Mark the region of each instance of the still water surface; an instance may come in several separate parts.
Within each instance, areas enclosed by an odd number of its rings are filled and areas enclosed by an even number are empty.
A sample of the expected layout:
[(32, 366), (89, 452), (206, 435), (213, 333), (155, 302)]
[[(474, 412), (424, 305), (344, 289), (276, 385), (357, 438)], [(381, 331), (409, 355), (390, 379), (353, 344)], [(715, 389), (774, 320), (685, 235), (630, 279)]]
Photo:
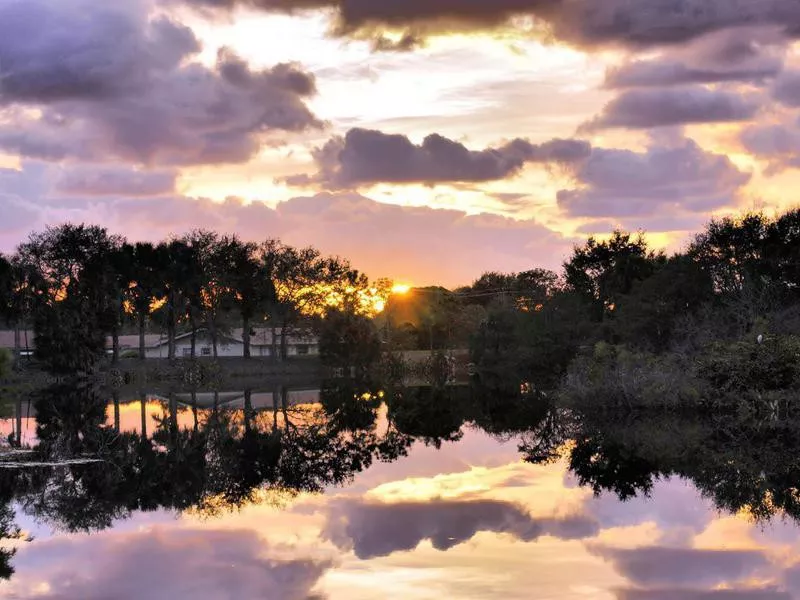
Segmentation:
[[(800, 598), (799, 427), (788, 417), (641, 415), (582, 415), (548, 408), (544, 399), (528, 396), (500, 398), (466, 389), (369, 391), (349, 384), (324, 384), (321, 390), (256, 390), (248, 393), (150, 394), (111, 402), (92, 390), (55, 389), (22, 408), (22, 418), (2, 421), (3, 436), (19, 432), (22, 444), (37, 447), (37, 454), (12, 459), (26, 464), (0, 469), (0, 499), (9, 509), (3, 528), (13, 521), (33, 540), (3, 542), (18, 549), (0, 593), (8, 598), (109, 599), (391, 599), (490, 598), (700, 600)], [(29, 466), (33, 462), (97, 459), (103, 462), (62, 466)]]

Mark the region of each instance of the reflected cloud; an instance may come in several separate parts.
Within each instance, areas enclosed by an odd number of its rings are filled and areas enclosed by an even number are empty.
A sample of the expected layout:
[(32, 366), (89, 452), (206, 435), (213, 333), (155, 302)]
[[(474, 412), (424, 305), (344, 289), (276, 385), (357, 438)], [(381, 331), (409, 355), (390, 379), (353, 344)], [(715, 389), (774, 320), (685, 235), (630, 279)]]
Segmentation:
[(636, 584), (648, 586), (673, 585), (703, 585), (712, 586), (739, 580), (752, 576), (770, 564), (763, 552), (744, 550), (703, 550), (688, 548), (673, 548), (654, 546), (634, 549), (620, 549), (604, 547), (593, 547), (596, 553), (614, 564), (615, 569)]
[(17, 574), (7, 590), (10, 597), (23, 599), (40, 598), (51, 600), (98, 600), (108, 598), (120, 600), (192, 598), (196, 600), (215, 600), (221, 598), (280, 598), (284, 600), (306, 600), (313, 597), (313, 589), (330, 564), (325, 562), (292, 557), (289, 552), (271, 548), (253, 530), (183, 530), (172, 527), (157, 527), (149, 530), (89, 537), (59, 538), (26, 548), (16, 559)]
[(519, 540), (529, 542), (546, 535), (565, 540), (582, 539), (596, 535), (600, 528), (594, 520), (580, 516), (557, 518), (534, 518), (519, 505), (495, 500), (436, 500), (424, 502), (381, 503), (351, 500), (338, 502), (332, 505), (326, 536), (341, 547), (351, 547), (358, 558), (367, 559), (415, 549), (423, 540), (429, 540), (435, 549), (445, 551), (470, 540), (479, 532), (488, 532), (509, 534)]
[(679, 589), (645, 590), (628, 589), (617, 591), (617, 600), (791, 600), (791, 596), (784, 592), (772, 588), (766, 589), (722, 590), (698, 591)]

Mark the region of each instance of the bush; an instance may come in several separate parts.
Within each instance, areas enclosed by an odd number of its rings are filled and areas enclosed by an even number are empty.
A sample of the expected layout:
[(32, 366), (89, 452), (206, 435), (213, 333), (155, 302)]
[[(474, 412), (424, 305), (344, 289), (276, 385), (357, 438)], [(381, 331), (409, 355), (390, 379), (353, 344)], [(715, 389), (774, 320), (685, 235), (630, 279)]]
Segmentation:
[(579, 357), (570, 367), (559, 391), (561, 399), (571, 406), (579, 407), (608, 408), (622, 406), (629, 408), (697, 406), (701, 399), (700, 386), (682, 356), (673, 354), (655, 355), (642, 352), (632, 352), (624, 347), (601, 342), (596, 344), (591, 354)]
[(718, 393), (759, 392), (789, 390), (798, 388), (800, 381), (800, 338), (793, 336), (776, 336), (764, 339), (762, 344), (755, 341), (712, 344), (701, 357), (698, 364), (698, 372), (701, 378), (708, 382), (710, 389)]
[(365, 317), (345, 312), (331, 311), (322, 322), (320, 326), (319, 337), (320, 355), (322, 363), (327, 366), (337, 368), (346, 368), (355, 367), (360, 370), (366, 370), (379, 360), (381, 353), (381, 341), (373, 321)]

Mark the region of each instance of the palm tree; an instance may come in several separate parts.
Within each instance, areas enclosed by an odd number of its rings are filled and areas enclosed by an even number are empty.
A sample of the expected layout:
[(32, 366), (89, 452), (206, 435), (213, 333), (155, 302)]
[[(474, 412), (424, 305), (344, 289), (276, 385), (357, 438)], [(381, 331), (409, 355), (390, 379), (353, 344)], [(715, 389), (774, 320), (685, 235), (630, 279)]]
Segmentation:
[(230, 297), (237, 308), (241, 318), (242, 326), (243, 356), (249, 359), (251, 355), (251, 339), (250, 332), (252, 320), (259, 316), (266, 315), (269, 306), (274, 305), (277, 300), (275, 286), (264, 263), (260, 261), (257, 255), (257, 245), (250, 243), (243, 243), (234, 237), (231, 249), (231, 261), (228, 281), (231, 291)]
[(163, 274), (163, 278), (165, 289), (165, 303), (162, 310), (166, 323), (168, 339), (168, 358), (172, 361), (175, 357), (175, 343), (178, 321), (184, 317), (188, 317), (192, 330), (192, 352), (194, 356), (195, 338), (197, 327), (196, 323), (197, 307), (201, 304), (200, 291), (197, 281), (197, 272), (199, 268), (195, 250), (182, 240), (172, 240), (171, 242), (161, 244), (158, 249), (160, 267), (159, 271)]
[(139, 359), (144, 361), (146, 353), (145, 333), (148, 319), (152, 313), (154, 305), (165, 294), (164, 274), (163, 270), (166, 263), (162, 247), (156, 247), (150, 243), (137, 243), (133, 245), (126, 244), (122, 251), (127, 255), (130, 266), (129, 279), (129, 285), (124, 291), (126, 300), (135, 317), (137, 323), (139, 339)]

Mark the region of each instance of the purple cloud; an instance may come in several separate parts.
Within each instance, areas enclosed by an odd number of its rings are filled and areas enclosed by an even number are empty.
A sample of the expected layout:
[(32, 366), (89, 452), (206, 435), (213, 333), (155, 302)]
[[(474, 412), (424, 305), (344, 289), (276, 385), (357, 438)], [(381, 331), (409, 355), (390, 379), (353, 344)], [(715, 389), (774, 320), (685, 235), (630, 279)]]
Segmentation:
[[(640, 0), (500, 0), (489, 2), (482, 0), (387, 0), (379, 2), (368, 0), (173, 0), (192, 4), (204, 9), (227, 8), (237, 5), (247, 6), (273, 12), (291, 13), (306, 10), (329, 9), (335, 13), (334, 34), (359, 38), (381, 39), (386, 31), (402, 32), (418, 40), (430, 34), (464, 30), (475, 31), (514, 27), (514, 17), (529, 17), (560, 39), (579, 46), (622, 45), (633, 47), (648, 47), (683, 43), (711, 33), (733, 28), (756, 26), (772, 27), (789, 35), (797, 34), (794, 25), (800, 22), (800, 7), (795, 0)], [(418, 43), (406, 45), (412, 49)]]
[(349, 131), (344, 138), (334, 138), (313, 153), (319, 172), (314, 176), (301, 175), (288, 178), (286, 182), (296, 185), (320, 184), (336, 189), (350, 188), (378, 183), (414, 183), (483, 182), (503, 179), (517, 174), (528, 163), (574, 163), (586, 159), (591, 153), (590, 143), (578, 140), (554, 139), (540, 145), (519, 138), (498, 147), (472, 151), (462, 144), (437, 134), (428, 135), (420, 145), (414, 144), (407, 136), (386, 134), (379, 131), (355, 128)]
[(800, 71), (788, 71), (783, 73), (775, 83), (772, 90), (773, 98), (782, 104), (793, 108), (800, 107)]
[(774, 124), (754, 125), (743, 130), (740, 135), (740, 140), (743, 146), (749, 153), (758, 158), (768, 162), (767, 174), (773, 174), (787, 169), (800, 167), (800, 126), (796, 123), (789, 123), (781, 125)]
[(706, 35), (681, 46), (665, 49), (656, 58), (629, 61), (608, 71), (605, 84), (609, 88), (653, 87), (708, 83), (733, 82), (737, 81), (758, 85), (778, 75), (782, 70), (788, 42), (781, 36), (777, 36), (774, 28), (747, 27), (720, 31)]
[(725, 156), (706, 152), (693, 141), (688, 139), (671, 146), (653, 145), (644, 153), (627, 150), (595, 148), (589, 160), (577, 166), (574, 175), (580, 187), (560, 191), (557, 196), (559, 205), (568, 215), (575, 217), (637, 217), (650, 216), (666, 210), (673, 211), (705, 212), (732, 203), (740, 189), (749, 182), (751, 175), (741, 171)]
[(650, 61), (635, 61), (612, 70), (607, 75), (605, 85), (610, 88), (645, 87), (653, 87), (702, 83), (714, 83), (732, 81), (746, 81), (759, 82), (767, 78), (774, 77), (780, 70), (782, 65), (778, 62), (748, 69), (730, 70), (715, 70), (695, 68), (688, 66), (683, 63), (667, 60), (652, 60)]
[(19, 553), (15, 560), (17, 572), (10, 584), (10, 597), (23, 598), (100, 600), (112, 593), (116, 600), (131, 600), (143, 598), (193, 598), (200, 600), (223, 598), (257, 598), (272, 597), (290, 600), (307, 600), (329, 564), (312, 560), (281, 558), (279, 551), (272, 550), (254, 531), (240, 530), (189, 529), (156, 527), (151, 530), (128, 532), (110, 532), (92, 536), (43, 540)]
[(0, 103), (22, 102), (43, 103), (75, 99), (96, 99), (126, 94), (139, 90), (158, 74), (174, 70), (182, 60), (200, 50), (200, 44), (190, 29), (167, 18), (148, 19), (149, 3), (143, 0), (98, 5), (87, 0), (31, 0), (24, 2), (6, 2), (0, 5), (0, 61), (2, 81)]
[[(304, 102), (316, 93), (315, 78), (293, 63), (255, 70), (228, 49), (221, 49), (213, 69), (192, 60), (200, 47), (191, 30), (163, 17), (149, 18), (152, 5), (146, 0), (105, 4), (99, 8), (86, 0), (34, 0), (0, 4), (0, 64), (3, 68), (0, 101), (14, 118), (0, 124), (0, 149), (24, 156), (49, 160), (69, 158), (102, 161), (112, 158), (136, 163), (176, 165), (245, 162), (258, 151), (266, 135), (273, 131), (295, 132), (322, 126)], [(22, 109), (35, 105), (39, 113)]]
[(699, 586), (715, 586), (721, 584), (730, 584), (755, 575), (770, 564), (765, 555), (761, 551), (741, 550), (710, 550), (652, 546), (632, 549), (624, 549), (604, 547), (594, 547), (592, 551), (612, 563), (619, 573), (636, 584), (655, 588), (666, 585), (682, 586), (690, 589)]
[(77, 165), (68, 168), (57, 182), (54, 192), (58, 194), (84, 196), (154, 196), (170, 194), (175, 192), (177, 172), (172, 170), (144, 170), (121, 166), (93, 165)]
[(759, 104), (751, 98), (739, 94), (716, 90), (710, 90), (701, 86), (682, 87), (658, 89), (634, 89), (623, 93), (606, 105), (601, 114), (580, 127), (582, 131), (588, 132), (611, 128), (644, 129), (658, 127), (703, 123), (733, 122), (751, 120), (759, 109)]
[(787, 593), (774, 588), (756, 589), (751, 588), (743, 589), (701, 590), (690, 590), (678, 588), (674, 589), (644, 590), (640, 589), (623, 589), (616, 592), (616, 600), (792, 600), (791, 596)]
[(61, 169), (32, 163), (23, 171), (10, 171), (7, 177), (0, 170), (0, 189), (10, 190), (15, 202), (3, 204), (4, 220), (15, 225), (0, 233), (0, 251), (10, 251), (34, 229), (66, 221), (98, 223), (133, 240), (158, 240), (196, 228), (207, 228), (226, 233), (236, 233), (245, 239), (261, 241), (269, 237), (278, 237), (293, 245), (315, 245), (324, 252), (349, 257), (358, 268), (375, 276), (387, 276), (421, 283), (465, 284), (484, 271), (508, 269), (523, 271), (534, 265), (556, 268), (574, 243), (532, 219), (514, 220), (494, 215), (468, 215), (458, 210), (437, 210), (425, 207), (405, 207), (380, 203), (356, 194), (326, 194), (295, 198), (272, 208), (261, 202), (250, 203), (234, 198), (221, 202), (172, 194), (147, 197), (82, 195), (70, 196), (60, 195), (52, 190), (65, 175)]
[(556, 37), (583, 46), (589, 46), (621, 44), (640, 48), (684, 43), (707, 34), (734, 28), (758, 26), (772, 27), (793, 35), (792, 27), (800, 22), (800, 5), (794, 0), (641, 0), (634, 2), (627, 0), (566, 0), (550, 20)]
[(567, 540), (593, 537), (600, 531), (597, 523), (584, 517), (546, 518), (533, 518), (516, 504), (493, 500), (441, 500), (425, 502), (374, 503), (357, 500), (340, 501), (332, 507), (327, 534), (338, 545), (352, 548), (358, 558), (367, 559), (415, 549), (423, 540), (430, 540), (434, 548), (444, 551), (468, 541), (481, 531), (510, 534), (522, 541), (532, 541), (545, 534)]

